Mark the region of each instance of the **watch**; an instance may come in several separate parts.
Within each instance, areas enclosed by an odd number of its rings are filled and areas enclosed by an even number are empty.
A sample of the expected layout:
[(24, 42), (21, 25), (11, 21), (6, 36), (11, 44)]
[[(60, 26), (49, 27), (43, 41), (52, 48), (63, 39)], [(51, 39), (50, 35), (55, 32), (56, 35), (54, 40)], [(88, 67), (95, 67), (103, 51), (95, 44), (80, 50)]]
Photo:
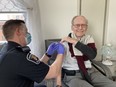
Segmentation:
[(52, 56), (46, 53), (44, 54), (48, 57), (50, 57)]

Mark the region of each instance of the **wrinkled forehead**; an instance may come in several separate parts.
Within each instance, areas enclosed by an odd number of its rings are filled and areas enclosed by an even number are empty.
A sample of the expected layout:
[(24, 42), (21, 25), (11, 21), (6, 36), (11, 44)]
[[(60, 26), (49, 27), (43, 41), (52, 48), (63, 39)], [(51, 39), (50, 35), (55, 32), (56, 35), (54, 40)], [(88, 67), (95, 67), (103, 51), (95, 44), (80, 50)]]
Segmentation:
[(76, 17), (73, 21), (73, 24), (87, 24), (87, 19), (86, 18), (82, 16), (80, 16)]

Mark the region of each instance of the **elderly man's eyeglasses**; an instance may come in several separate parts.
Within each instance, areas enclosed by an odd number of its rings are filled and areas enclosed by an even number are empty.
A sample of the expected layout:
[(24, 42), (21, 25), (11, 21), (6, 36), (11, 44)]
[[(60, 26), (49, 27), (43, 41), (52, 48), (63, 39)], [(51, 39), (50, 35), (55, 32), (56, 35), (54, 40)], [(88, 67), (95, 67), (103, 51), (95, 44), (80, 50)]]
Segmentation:
[(76, 28), (79, 28), (81, 25), (82, 28), (86, 28), (87, 26), (87, 24), (76, 24), (72, 25)]

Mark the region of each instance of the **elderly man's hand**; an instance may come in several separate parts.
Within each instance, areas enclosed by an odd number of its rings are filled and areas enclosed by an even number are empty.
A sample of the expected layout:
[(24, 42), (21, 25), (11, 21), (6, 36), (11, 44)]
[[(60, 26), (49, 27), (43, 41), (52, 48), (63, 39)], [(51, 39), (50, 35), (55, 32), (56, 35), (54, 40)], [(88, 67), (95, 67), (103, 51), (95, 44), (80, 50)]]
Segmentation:
[(71, 43), (75, 45), (80, 39), (75, 39), (67, 36), (67, 37), (62, 38), (61, 43), (66, 42), (67, 42)]

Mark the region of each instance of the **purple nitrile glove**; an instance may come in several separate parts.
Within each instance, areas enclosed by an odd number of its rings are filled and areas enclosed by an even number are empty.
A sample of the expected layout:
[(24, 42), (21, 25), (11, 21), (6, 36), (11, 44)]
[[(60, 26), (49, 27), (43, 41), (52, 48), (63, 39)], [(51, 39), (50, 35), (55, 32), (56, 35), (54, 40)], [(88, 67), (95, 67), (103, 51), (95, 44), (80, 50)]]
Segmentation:
[(50, 44), (46, 52), (48, 55), (52, 55), (58, 48), (57, 42), (54, 42)]
[(57, 43), (58, 47), (57, 52), (59, 54), (64, 54), (65, 50), (64, 45), (60, 43)]

